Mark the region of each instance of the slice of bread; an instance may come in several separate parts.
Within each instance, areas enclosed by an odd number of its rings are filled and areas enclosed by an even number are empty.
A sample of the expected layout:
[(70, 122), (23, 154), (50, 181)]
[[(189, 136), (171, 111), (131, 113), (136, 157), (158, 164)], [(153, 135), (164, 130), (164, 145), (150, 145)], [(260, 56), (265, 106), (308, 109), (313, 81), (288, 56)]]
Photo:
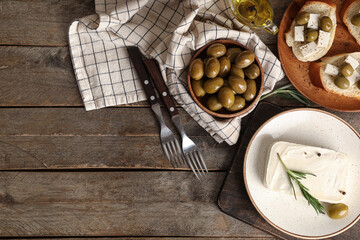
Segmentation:
[(330, 38), (328, 46), (324, 47), (318, 48), (318, 51), (308, 57), (304, 57), (299, 48), (306, 43), (302, 42), (295, 42), (294, 38), (294, 34), (295, 20), (293, 21), (289, 31), (285, 34), (287, 46), (292, 47), (293, 54), (302, 62), (314, 61), (319, 59), (325, 55), (331, 47), (334, 40), (336, 29), (336, 5), (332, 2), (328, 0), (317, 0), (315, 1), (307, 1), (300, 10), (299, 12), (306, 11), (313, 14), (320, 14), (320, 17), (329, 16), (333, 23), (333, 27), (330, 33)]
[(347, 26), (348, 30), (350, 33), (355, 39), (360, 46), (360, 27), (358, 27), (352, 24), (351, 22), (351, 18), (355, 15), (359, 13), (360, 7), (360, 0), (349, 0), (345, 2), (343, 6), (340, 14), (341, 18), (346, 26)]
[[(358, 83), (354, 84), (347, 89), (341, 89), (337, 87), (334, 83), (335, 76), (332, 76), (325, 73), (326, 64), (331, 64), (335, 66), (340, 67), (344, 64), (344, 60), (345, 60), (347, 56), (351, 56), (360, 62), (360, 52), (355, 52), (351, 53), (340, 54), (330, 57), (325, 57), (321, 59), (321, 62), (317, 62), (311, 63), (309, 70), (309, 75), (310, 73), (312, 83), (318, 87), (324, 88), (326, 91), (343, 96), (352, 97), (356, 98), (356, 99), (360, 100), (360, 90), (357, 85)], [(360, 74), (360, 65), (356, 69)]]

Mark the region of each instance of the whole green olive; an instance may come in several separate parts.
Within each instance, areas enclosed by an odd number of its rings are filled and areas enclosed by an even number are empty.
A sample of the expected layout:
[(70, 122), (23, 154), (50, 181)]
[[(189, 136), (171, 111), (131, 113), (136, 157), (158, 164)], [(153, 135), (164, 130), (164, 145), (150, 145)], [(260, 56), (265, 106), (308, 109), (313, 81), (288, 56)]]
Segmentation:
[(230, 76), (237, 76), (243, 78), (245, 77), (243, 69), (241, 68), (236, 67), (236, 65), (232, 65), (230, 71)]
[(296, 24), (300, 25), (304, 25), (304, 24), (308, 23), (309, 19), (310, 19), (310, 15), (309, 13), (304, 11), (305, 12), (300, 12), (295, 18), (295, 20)]
[(196, 58), (198, 59), (193, 60), (191, 64), (190, 65), (190, 70), (189, 70), (191, 78), (195, 80), (198, 80), (202, 78), (204, 74), (204, 66), (203, 62), (200, 58)]
[(351, 23), (356, 26), (360, 26), (360, 13), (359, 13), (355, 15), (351, 18)]
[(240, 68), (244, 68), (249, 66), (250, 64), (254, 62), (255, 56), (253, 52), (247, 50), (238, 54), (235, 60), (235, 63), (236, 67)]
[(223, 107), (219, 101), (217, 95), (213, 95), (208, 98), (207, 103), (208, 108), (212, 111), (217, 111), (221, 109)]
[(348, 206), (342, 203), (338, 203), (336, 204), (332, 204), (328, 209), (328, 214), (330, 218), (335, 219), (340, 219), (345, 217), (348, 213)]
[(245, 81), (247, 82), (247, 89), (244, 93), (243, 95), (244, 99), (248, 102), (253, 100), (255, 97), (257, 93), (256, 84), (255, 80), (250, 79), (250, 80)]
[(348, 78), (347, 80), (346, 77), (342, 76), (337, 76), (339, 77), (336, 77), (334, 81), (335, 85), (341, 89), (345, 89), (349, 88), (349, 84), (350, 85)]
[(208, 47), (206, 51), (207, 55), (213, 57), (217, 58), (222, 56), (226, 54), (226, 48), (224, 44), (218, 43), (214, 43)]
[(205, 96), (206, 92), (205, 92), (203, 84), (203, 79), (199, 79), (201, 80), (192, 80), (192, 88), (194, 93), (197, 97), (201, 97)]
[(330, 32), (332, 28), (332, 20), (327, 16), (323, 16), (320, 20), (320, 26), (321, 30), (325, 31), (326, 32)]
[(226, 57), (228, 57), (232, 64), (233, 63), (234, 63), (236, 58), (238, 54), (242, 52), (243, 51), (239, 48), (235, 47), (233, 48), (228, 48), (226, 52)]
[(307, 31), (305, 35), (305, 39), (307, 42), (311, 42), (316, 40), (318, 37), (318, 31), (314, 29), (311, 29)]
[(234, 104), (229, 108), (226, 109), (233, 112), (234, 112), (238, 111), (244, 108), (246, 104), (245, 101), (245, 99), (239, 95), (236, 95), (235, 98)]
[(251, 65), (244, 69), (245, 76), (250, 79), (256, 79), (260, 74), (260, 70), (257, 64), (253, 63)]
[(236, 95), (237, 94), (236, 91), (233, 90), (230, 85), (228, 80), (224, 80), (224, 85), (222, 86), (228, 87), (234, 91), (232, 92)]
[(354, 71), (354, 70), (351, 65), (347, 63), (348, 64), (344, 64), (340, 69), (341, 74), (342, 74), (346, 77), (348, 77), (352, 75)]
[(241, 94), (245, 92), (247, 88), (247, 86), (246, 82), (243, 78), (235, 76), (230, 76), (228, 79), (229, 84), (231, 88), (232, 89), (237, 93)]
[(204, 89), (206, 93), (210, 94), (214, 94), (215, 93), (223, 86), (224, 82), (224, 80), (222, 78), (218, 77), (214, 78), (212, 78), (205, 81), (204, 85)]
[(205, 70), (205, 75), (209, 78), (215, 78), (218, 74), (220, 70), (220, 64), (217, 58), (211, 57), (206, 61)]
[(235, 96), (233, 92), (230, 88), (226, 87), (222, 87), (219, 91), (218, 95), (218, 99), (222, 106), (226, 107), (224, 108), (229, 108), (233, 105), (235, 100)]
[(231, 67), (231, 63), (229, 59), (228, 58), (224, 56), (219, 59), (220, 66), (220, 70), (218, 75), (223, 78), (227, 76), (229, 72)]

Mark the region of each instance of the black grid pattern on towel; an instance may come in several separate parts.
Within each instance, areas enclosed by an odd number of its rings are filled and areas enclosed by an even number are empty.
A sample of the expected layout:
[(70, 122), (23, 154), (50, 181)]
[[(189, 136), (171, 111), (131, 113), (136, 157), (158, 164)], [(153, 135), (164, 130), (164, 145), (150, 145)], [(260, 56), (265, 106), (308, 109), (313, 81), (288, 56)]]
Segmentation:
[(95, 0), (97, 14), (85, 17), (72, 23), (69, 30), (70, 51), (78, 84), (86, 110), (95, 109), (122, 104), (126, 104), (141, 101), (146, 99), (137, 75), (129, 58), (125, 46), (138, 46), (144, 55), (149, 58), (155, 58), (160, 64), (163, 76), (171, 92), (178, 103), (204, 128), (219, 142), (225, 141), (231, 145), (235, 143), (239, 136), (241, 118), (224, 121), (220, 121), (213, 118), (196, 105), (188, 93), (186, 83), (186, 68), (194, 51), (212, 40), (221, 38), (232, 39), (246, 45), (253, 50), (261, 62), (265, 73), (265, 92), (270, 91), (274, 86), (284, 75), (278, 60), (271, 52), (251, 30), (237, 21), (232, 14), (228, 1), (198, 0), (179, 1), (175, 0), (154, 0), (150, 1), (134, 0)]

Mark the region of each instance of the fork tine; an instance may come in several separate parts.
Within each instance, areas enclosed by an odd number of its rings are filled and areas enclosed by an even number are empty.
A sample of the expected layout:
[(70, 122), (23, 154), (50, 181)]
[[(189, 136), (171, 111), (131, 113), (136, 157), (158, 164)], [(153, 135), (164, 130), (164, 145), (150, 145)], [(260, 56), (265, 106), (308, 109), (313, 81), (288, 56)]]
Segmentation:
[(196, 150), (192, 152), (193, 157), (196, 161), (197, 165), (198, 165), (200, 170), (197, 170), (200, 172), (201, 169), (203, 176), (205, 176), (205, 173), (203, 167), (201, 166), (199, 158), (197, 154), (197, 151)]
[(176, 161), (175, 162), (175, 157), (176, 155), (173, 149), (172, 148), (171, 142), (167, 142), (166, 145), (170, 153), (170, 157), (172, 162), (174, 163), (175, 167), (178, 167), (178, 165)]
[(186, 162), (185, 163), (184, 153), (183, 155), (182, 150), (178, 141), (177, 142), (177, 138), (175, 142), (179, 158), (179, 162), (180, 160), (181, 164), (185, 164)]
[[(199, 158), (198, 160), (196, 153), (195, 155), (196, 151), (196, 150), (192, 152), (193, 163), (194, 161), (195, 163), (198, 167), (196, 168), (198, 168), (198, 172), (199, 172), (201, 176), (205, 177), (205, 173), (199, 161)], [(202, 172), (202, 176), (201, 174)]]
[(185, 158), (188, 164), (192, 170), (198, 180), (200, 180), (200, 179), (195, 170), (193, 166), (189, 157), (189, 155), (185, 155)]
[(171, 159), (169, 155), (168, 148), (167, 150), (166, 144), (162, 144), (162, 146), (168, 160), (171, 164), (174, 169), (175, 167), (172, 161), (171, 160)]
[(198, 149), (196, 152), (200, 159), (203, 166), (203, 169), (204, 167), (207, 173), (208, 171), (208, 170), (204, 160), (202, 156), (202, 155)]
[(173, 142), (172, 140), (169, 144), (172, 148), (174, 154), (173, 157), (175, 163), (176, 161), (176, 165), (178, 166), (181, 165), (181, 164), (178, 158), (178, 152), (176, 148), (175, 141), (177, 141), (175, 138)]

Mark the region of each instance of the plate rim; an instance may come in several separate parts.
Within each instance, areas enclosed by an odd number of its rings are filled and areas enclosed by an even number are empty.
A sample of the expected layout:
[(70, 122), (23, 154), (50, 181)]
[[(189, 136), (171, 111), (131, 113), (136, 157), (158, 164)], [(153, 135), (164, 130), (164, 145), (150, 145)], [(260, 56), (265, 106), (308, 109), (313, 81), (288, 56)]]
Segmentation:
[(265, 215), (259, 208), (256, 204), (250, 192), (246, 176), (246, 164), (250, 147), (253, 141), (260, 131), (271, 121), (281, 116), (293, 112), (302, 111), (306, 111), (319, 112), (328, 115), (337, 119), (343, 123), (354, 132), (356, 136), (360, 139), (360, 134), (347, 122), (334, 114), (319, 109), (305, 108), (295, 108), (297, 109), (292, 109), (284, 111), (270, 118), (263, 123), (256, 131), (251, 138), (247, 146), (244, 158), (243, 169), (243, 178), (246, 190), (252, 204), (255, 208), (258, 213), (272, 226), (282, 232), (294, 237), (305, 239), (322, 239), (332, 237), (339, 234), (344, 232), (353, 226), (360, 218), (360, 212), (358, 215), (353, 221), (343, 228), (335, 232), (324, 235), (314, 236), (309, 236), (297, 234), (284, 229), (278, 226), (265, 216)]

